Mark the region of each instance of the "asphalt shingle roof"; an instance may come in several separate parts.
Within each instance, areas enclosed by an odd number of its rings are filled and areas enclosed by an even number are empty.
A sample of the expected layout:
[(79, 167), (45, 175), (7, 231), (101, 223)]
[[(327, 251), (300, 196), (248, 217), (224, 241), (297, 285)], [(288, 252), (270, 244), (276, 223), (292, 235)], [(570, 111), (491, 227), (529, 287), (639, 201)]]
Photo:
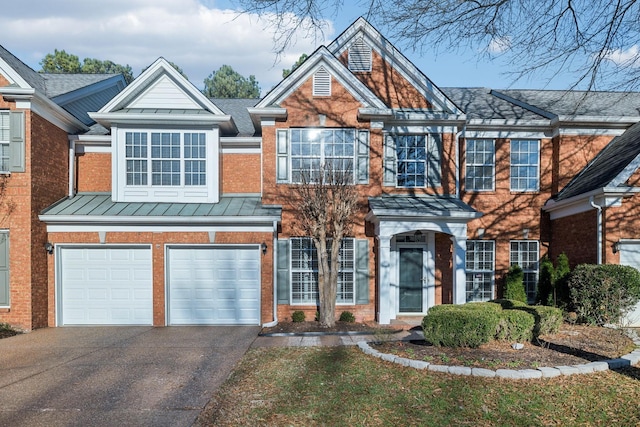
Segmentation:
[(249, 99), (243, 98), (235, 99), (215, 98), (211, 98), (211, 101), (226, 114), (231, 115), (238, 129), (238, 136), (254, 136), (256, 132), (247, 108), (254, 107), (261, 99)]
[(544, 120), (545, 117), (495, 96), (489, 88), (462, 88), (444, 87), (440, 89), (446, 94), (446, 96), (450, 99), (461, 109), (466, 113), (468, 119), (538, 120)]

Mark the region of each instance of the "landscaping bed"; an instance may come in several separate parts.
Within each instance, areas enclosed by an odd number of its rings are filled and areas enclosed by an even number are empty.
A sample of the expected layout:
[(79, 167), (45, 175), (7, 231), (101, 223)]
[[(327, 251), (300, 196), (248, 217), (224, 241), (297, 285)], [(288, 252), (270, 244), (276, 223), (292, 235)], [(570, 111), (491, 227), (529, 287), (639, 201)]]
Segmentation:
[(477, 348), (432, 346), (425, 341), (392, 341), (372, 344), (372, 347), (381, 352), (393, 354), (401, 357), (429, 362), (435, 364), (493, 369), (536, 369), (540, 367), (566, 366), (617, 358), (632, 351), (635, 347), (631, 339), (625, 335), (623, 331), (593, 326), (564, 324), (558, 333), (541, 336), (532, 343), (521, 343), (525, 346), (519, 350), (514, 349), (511, 342), (499, 341), (492, 341)]

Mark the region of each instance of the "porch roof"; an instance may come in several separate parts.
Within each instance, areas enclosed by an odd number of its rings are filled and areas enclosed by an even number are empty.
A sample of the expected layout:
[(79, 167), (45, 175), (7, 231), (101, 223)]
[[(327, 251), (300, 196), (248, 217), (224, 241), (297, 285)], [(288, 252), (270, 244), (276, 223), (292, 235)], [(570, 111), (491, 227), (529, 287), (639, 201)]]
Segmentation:
[(371, 210), (370, 215), (379, 219), (386, 218), (399, 218), (406, 217), (414, 219), (420, 218), (425, 219), (427, 218), (469, 220), (482, 216), (482, 214), (474, 209), (470, 206), (459, 199), (451, 196), (443, 195), (384, 195), (386, 196), (374, 197), (369, 198), (369, 205)]

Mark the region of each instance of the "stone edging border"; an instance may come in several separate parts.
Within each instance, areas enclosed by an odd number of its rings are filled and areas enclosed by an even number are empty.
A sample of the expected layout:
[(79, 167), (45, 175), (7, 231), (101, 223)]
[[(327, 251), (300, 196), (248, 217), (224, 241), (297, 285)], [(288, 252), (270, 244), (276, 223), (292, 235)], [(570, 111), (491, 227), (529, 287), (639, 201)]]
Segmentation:
[(510, 369), (500, 369), (494, 370), (483, 368), (476, 368), (457, 366), (438, 365), (423, 361), (398, 357), (391, 354), (382, 353), (374, 349), (367, 343), (363, 341), (357, 343), (358, 347), (366, 354), (400, 365), (417, 369), (424, 369), (436, 372), (443, 372), (451, 374), (492, 378), (523, 379), (554, 378), (563, 375), (586, 374), (631, 366), (640, 362), (640, 340), (634, 332), (632, 338), (637, 348), (629, 354), (624, 355), (619, 358), (568, 366), (544, 367), (533, 369), (514, 370)]

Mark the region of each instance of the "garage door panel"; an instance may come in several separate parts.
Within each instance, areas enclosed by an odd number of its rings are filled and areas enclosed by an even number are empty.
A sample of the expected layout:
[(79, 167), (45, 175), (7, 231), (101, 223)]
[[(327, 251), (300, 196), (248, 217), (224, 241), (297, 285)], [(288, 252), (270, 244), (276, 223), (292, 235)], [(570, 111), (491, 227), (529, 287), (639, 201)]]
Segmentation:
[[(620, 264), (630, 266), (640, 270), (640, 241), (635, 241), (631, 242), (621, 242), (619, 246), (620, 254)], [(638, 303), (627, 315), (625, 322), (628, 326), (640, 327), (640, 303)]]
[(61, 324), (66, 325), (98, 324), (119, 325), (149, 325), (153, 324), (152, 273), (151, 252), (149, 248), (121, 248), (117, 247), (85, 248), (63, 248), (60, 252), (60, 278)]
[[(168, 252), (169, 278), (168, 288), (169, 324), (260, 324), (260, 318), (260, 273), (260, 258), (258, 249), (232, 247), (228, 248), (218, 247), (201, 247), (197, 248), (170, 248)], [(245, 295), (252, 295), (248, 299)]]

